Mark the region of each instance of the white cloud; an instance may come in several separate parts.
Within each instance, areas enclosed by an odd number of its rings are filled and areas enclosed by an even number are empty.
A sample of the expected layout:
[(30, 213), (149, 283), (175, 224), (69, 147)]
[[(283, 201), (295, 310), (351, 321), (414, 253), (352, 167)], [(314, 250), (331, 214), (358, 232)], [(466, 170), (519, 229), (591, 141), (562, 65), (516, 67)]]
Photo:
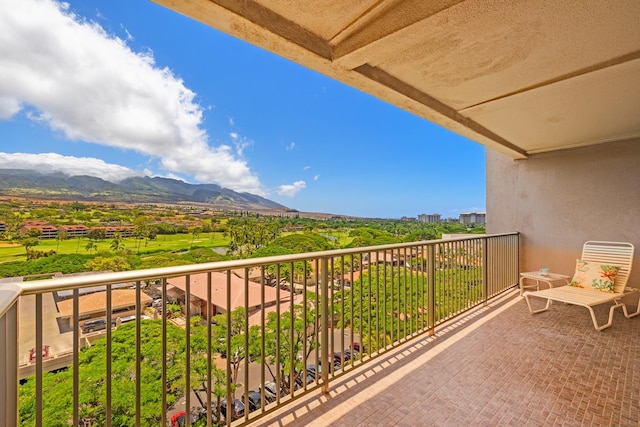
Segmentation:
[(297, 181), (292, 184), (284, 185), (280, 186), (277, 191), (278, 195), (294, 198), (299, 191), (307, 187), (305, 181)]
[(127, 40), (131, 41), (135, 40), (133, 36), (125, 27), (121, 25), (122, 30), (126, 33), (127, 37)]
[(109, 164), (100, 159), (84, 157), (63, 156), (56, 153), (43, 153), (39, 154), (19, 153), (4, 153), (0, 152), (0, 169), (25, 169), (36, 170), (44, 172), (60, 172), (70, 176), (83, 175), (95, 176), (111, 182), (117, 182), (129, 177), (138, 176), (145, 176), (151, 173), (147, 170), (135, 170), (114, 164)]
[[(66, 4), (47, 0), (0, 0), (0, 119), (8, 119), (28, 107), (26, 116), (43, 123), (66, 138), (136, 151), (158, 159), (164, 171), (186, 174), (202, 182), (214, 182), (237, 191), (265, 194), (264, 188), (245, 160), (233, 153), (228, 145), (210, 146), (207, 133), (203, 128), (203, 108), (195, 101), (196, 95), (170, 69), (156, 65), (152, 53), (133, 52), (124, 39), (109, 34), (100, 26), (71, 13)], [(235, 148), (241, 153), (245, 145)]]
[(315, 181), (317, 181), (319, 179), (319, 175), (315, 175), (313, 179)]
[(233, 132), (229, 134), (231, 138), (236, 150), (236, 153), (240, 156), (244, 155), (243, 154), (245, 149), (250, 146), (253, 145), (253, 141), (250, 140), (244, 137), (242, 137), (237, 133)]
[(18, 113), (22, 108), (20, 101), (12, 97), (5, 97), (0, 95), (0, 119), (10, 119), (14, 115)]
[(305, 171), (310, 169), (312, 167), (310, 166), (306, 165), (308, 166), (304, 166), (303, 170), (305, 170)]
[(292, 142), (286, 146), (286, 150), (289, 151), (290, 151), (294, 149), (296, 144), (294, 143), (296, 142)]

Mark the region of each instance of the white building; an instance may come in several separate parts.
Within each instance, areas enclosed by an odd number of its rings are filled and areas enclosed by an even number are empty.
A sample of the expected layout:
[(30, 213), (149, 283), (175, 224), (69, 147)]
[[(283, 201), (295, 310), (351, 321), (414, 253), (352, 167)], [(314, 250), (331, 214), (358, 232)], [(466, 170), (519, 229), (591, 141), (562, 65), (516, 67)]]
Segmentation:
[(441, 220), (441, 215), (437, 213), (432, 213), (434, 214), (422, 214), (418, 215), (418, 220), (419, 222), (432, 223), (440, 222)]
[(461, 213), (459, 218), (460, 224), (469, 224), (486, 225), (486, 212), (470, 212), (468, 213)]

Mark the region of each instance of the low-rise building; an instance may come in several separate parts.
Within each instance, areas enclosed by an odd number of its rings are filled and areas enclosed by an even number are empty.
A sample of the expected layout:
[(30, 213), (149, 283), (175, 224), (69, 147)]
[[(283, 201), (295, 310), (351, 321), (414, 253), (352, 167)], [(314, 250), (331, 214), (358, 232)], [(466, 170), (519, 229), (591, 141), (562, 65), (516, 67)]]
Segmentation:
[[(104, 317), (107, 313), (106, 305), (107, 295), (107, 291), (100, 291), (83, 295), (78, 297), (78, 319), (81, 320)], [(126, 315), (136, 312), (136, 290), (132, 289), (113, 289), (111, 292), (111, 309), (114, 319), (120, 315)], [(74, 300), (72, 298), (63, 300), (57, 302), (57, 306), (60, 314), (60, 318), (64, 319), (70, 323), (73, 319), (73, 304)], [(140, 315), (143, 308), (150, 305), (153, 299), (141, 291), (141, 300)]]
[(107, 226), (105, 227), (95, 227), (95, 228), (104, 230), (104, 238), (109, 239), (114, 238), (116, 233), (119, 233), (122, 238), (132, 237), (134, 229), (134, 226)]
[(77, 225), (64, 225), (59, 228), (65, 232), (66, 238), (71, 238), (86, 237), (89, 229), (88, 227), (82, 224)]
[[(262, 302), (261, 296), (264, 291), (264, 307), (276, 305), (278, 301), (276, 288), (265, 286), (251, 281), (247, 281), (231, 273), (230, 278), (230, 291), (229, 300), (232, 305), (228, 306), (227, 275), (219, 272), (211, 272), (211, 291), (210, 300), (212, 316), (217, 314), (229, 312), (239, 307), (245, 307), (250, 315), (260, 310)], [(191, 315), (199, 315), (206, 319), (207, 315), (208, 287), (208, 273), (189, 275), (190, 309)], [(186, 304), (186, 288), (187, 280), (186, 275), (168, 279), (169, 285), (166, 292), (181, 304)], [(290, 301), (291, 293), (280, 288), (279, 293), (279, 303)], [(244, 306), (248, 300), (248, 306)]]
[(58, 232), (58, 228), (52, 224), (46, 221), (38, 220), (29, 220), (22, 223), (21, 228), (23, 232), (28, 233), (32, 230), (38, 230), (40, 233), (38, 238), (43, 239), (52, 239), (56, 238)]

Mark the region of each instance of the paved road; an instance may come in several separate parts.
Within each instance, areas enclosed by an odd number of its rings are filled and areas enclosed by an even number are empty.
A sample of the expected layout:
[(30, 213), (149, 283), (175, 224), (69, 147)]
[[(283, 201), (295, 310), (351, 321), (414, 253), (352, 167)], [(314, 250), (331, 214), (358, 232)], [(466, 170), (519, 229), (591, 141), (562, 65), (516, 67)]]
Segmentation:
[[(43, 316), (42, 326), (43, 344), (50, 346), (50, 354), (55, 355), (69, 353), (73, 351), (73, 336), (72, 332), (61, 333), (59, 329), (57, 320), (58, 312), (52, 293), (42, 294)], [(35, 347), (36, 325), (36, 297), (32, 295), (20, 297), (19, 306), (19, 365), (29, 363), (29, 355), (30, 349)]]

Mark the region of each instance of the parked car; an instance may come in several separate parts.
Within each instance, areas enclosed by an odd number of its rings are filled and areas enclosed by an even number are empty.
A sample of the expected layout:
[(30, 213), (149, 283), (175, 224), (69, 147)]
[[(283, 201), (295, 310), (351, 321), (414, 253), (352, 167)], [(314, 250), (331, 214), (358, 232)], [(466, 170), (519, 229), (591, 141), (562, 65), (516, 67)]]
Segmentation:
[[(264, 385), (264, 389), (265, 401), (270, 403), (276, 401), (277, 397), (277, 387), (275, 383), (276, 382), (268, 381)], [(262, 393), (263, 391), (262, 386), (259, 386), (257, 392)], [(280, 397), (284, 394), (282, 389), (280, 391)]]
[[(257, 391), (249, 391), (247, 397), (249, 405), (249, 412), (252, 412), (257, 410), (261, 408), (262, 406), (262, 402), (261, 398), (262, 394)], [(269, 402), (265, 397), (265, 403), (269, 403)]]
[(347, 348), (344, 352), (344, 360), (347, 361), (353, 360), (357, 359), (359, 355), (359, 351), (355, 349)]
[[(49, 356), (50, 348), (51, 347), (47, 345), (43, 345), (42, 348), (42, 357), (43, 359)], [(37, 359), (37, 351), (35, 347), (30, 350), (29, 359), (29, 361), (32, 362)]]
[[(234, 406), (233, 410), (231, 414), (231, 420), (233, 421), (243, 417), (245, 413), (245, 407), (243, 402), (239, 399), (234, 399)], [(220, 406), (220, 413), (226, 420), (227, 416), (227, 401), (222, 399)]]
[[(130, 316), (125, 316), (118, 318), (120, 319), (120, 323), (123, 324), (128, 322), (135, 321), (137, 317), (136, 315), (128, 315)], [(146, 315), (143, 315), (139, 317), (142, 320), (148, 320), (151, 318), (150, 317)]]
[[(345, 360), (343, 354), (339, 352), (335, 352), (337, 353), (331, 353), (328, 355), (328, 359), (330, 364), (330, 372), (340, 369), (342, 365)], [(319, 360), (318, 363), (319, 367), (321, 364), (321, 360)]]
[(349, 347), (350, 350), (351, 348), (355, 351), (360, 352), (366, 352), (366, 349), (362, 345), (361, 343), (356, 341), (357, 342), (353, 342), (352, 346)]
[[(181, 427), (186, 425), (186, 422), (187, 414), (185, 410), (177, 412), (171, 417), (171, 426), (174, 427)], [(192, 414), (190, 417), (190, 421), (192, 424), (195, 423), (196, 419)]]
[[(93, 332), (106, 329), (107, 323), (105, 319), (102, 318), (98, 319), (92, 319), (88, 320), (83, 324), (81, 328), (83, 333)], [(115, 319), (112, 319), (112, 327), (116, 326), (115, 325)]]
[(305, 384), (310, 384), (314, 383), (316, 379), (315, 374), (315, 372), (310, 372), (307, 370), (304, 371), (296, 373), (295, 388), (296, 390), (304, 387)]

